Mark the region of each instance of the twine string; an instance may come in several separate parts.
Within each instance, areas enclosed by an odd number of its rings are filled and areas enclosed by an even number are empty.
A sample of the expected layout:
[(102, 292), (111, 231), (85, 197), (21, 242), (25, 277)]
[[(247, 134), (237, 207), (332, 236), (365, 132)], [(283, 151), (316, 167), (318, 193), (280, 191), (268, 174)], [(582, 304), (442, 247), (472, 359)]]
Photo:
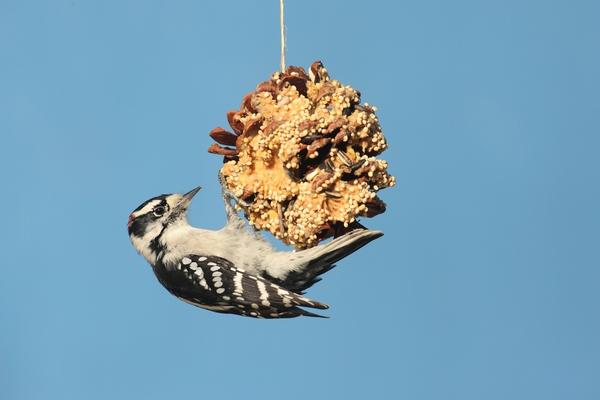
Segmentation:
[(284, 0), (280, 0), (280, 27), (281, 49), (281, 71), (285, 73), (286, 62), (285, 58), (286, 48), (286, 40), (284, 20)]

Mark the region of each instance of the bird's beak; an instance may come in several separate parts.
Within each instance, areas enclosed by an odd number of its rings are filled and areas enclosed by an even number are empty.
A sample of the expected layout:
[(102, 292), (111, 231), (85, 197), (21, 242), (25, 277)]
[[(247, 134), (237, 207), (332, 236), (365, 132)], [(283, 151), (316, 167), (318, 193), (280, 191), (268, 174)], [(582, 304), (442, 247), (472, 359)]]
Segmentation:
[(188, 192), (183, 195), (183, 196), (182, 202), (186, 201), (188, 205), (189, 204), (193, 198), (201, 189), (201, 187), (199, 186)]
[(179, 215), (186, 212), (193, 198), (201, 189), (201, 187), (197, 187), (192, 190), (184, 194), (179, 202), (173, 211), (174, 211), (173, 215)]

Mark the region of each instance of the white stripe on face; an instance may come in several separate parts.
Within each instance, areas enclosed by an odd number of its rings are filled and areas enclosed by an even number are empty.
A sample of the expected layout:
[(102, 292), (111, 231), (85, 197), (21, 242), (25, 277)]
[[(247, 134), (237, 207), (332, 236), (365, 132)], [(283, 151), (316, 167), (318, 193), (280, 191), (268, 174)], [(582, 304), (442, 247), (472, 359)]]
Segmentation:
[(160, 204), (162, 200), (153, 200), (148, 203), (141, 209), (132, 213), (131, 215), (134, 219), (140, 216), (148, 213), (152, 211), (154, 207)]

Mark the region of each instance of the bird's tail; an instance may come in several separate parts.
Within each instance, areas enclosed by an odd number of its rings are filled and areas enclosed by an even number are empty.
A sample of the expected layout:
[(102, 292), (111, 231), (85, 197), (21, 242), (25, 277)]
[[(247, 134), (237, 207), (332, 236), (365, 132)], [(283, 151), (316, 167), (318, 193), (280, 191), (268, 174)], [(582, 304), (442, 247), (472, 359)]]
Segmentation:
[(271, 312), (260, 317), (264, 318), (271, 319), (293, 318), (301, 316), (313, 317), (320, 318), (328, 319), (329, 317), (315, 313), (302, 309), (298, 307), (292, 307), (292, 308)]
[(289, 266), (289, 270), (281, 277), (270, 277), (270, 280), (274, 278), (279, 285), (293, 291), (300, 293), (321, 280), (319, 276), (333, 268), (335, 263), (356, 251), (373, 240), (383, 236), (383, 232), (363, 229), (358, 229), (347, 233), (342, 236), (337, 238), (326, 244), (297, 252), (295, 258), (293, 265)]

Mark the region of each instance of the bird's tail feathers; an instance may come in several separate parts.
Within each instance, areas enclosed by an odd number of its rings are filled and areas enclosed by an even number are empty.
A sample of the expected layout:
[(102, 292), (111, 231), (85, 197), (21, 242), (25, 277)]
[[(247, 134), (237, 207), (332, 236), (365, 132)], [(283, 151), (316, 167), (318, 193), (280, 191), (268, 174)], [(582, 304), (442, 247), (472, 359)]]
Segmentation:
[(298, 307), (294, 307), (281, 311), (277, 313), (271, 313), (263, 318), (275, 318), (279, 319), (284, 318), (293, 318), (301, 316), (314, 317), (319, 318), (323, 318), (328, 319), (329, 317), (314, 313), (303, 309)]
[(358, 229), (347, 233), (342, 236), (335, 239), (328, 243), (297, 252), (295, 258), (295, 262), (291, 265), (285, 265), (290, 269), (283, 274), (283, 278), (273, 277), (269, 278), (274, 280), (281, 286), (298, 293), (302, 292), (321, 280), (319, 276), (333, 268), (335, 263), (351, 254), (372, 241), (382, 236), (384, 232), (362, 229)]
[(299, 314), (302, 316), (312, 317), (328, 319), (329, 317), (315, 313), (302, 309), (298, 308)]
[(331, 265), (351, 254), (367, 244), (373, 240), (383, 236), (383, 232), (364, 229), (357, 229), (339, 237), (324, 245), (315, 247), (310, 249), (304, 250), (310, 258), (310, 263), (319, 264)]

